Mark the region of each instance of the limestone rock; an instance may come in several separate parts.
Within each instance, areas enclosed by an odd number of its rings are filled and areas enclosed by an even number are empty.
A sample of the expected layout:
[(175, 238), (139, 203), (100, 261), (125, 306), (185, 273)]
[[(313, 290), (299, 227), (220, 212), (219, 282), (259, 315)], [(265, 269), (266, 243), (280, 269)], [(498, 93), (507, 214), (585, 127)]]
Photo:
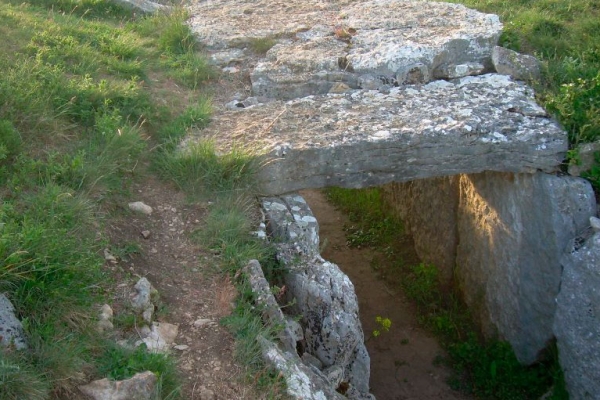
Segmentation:
[(569, 174), (573, 176), (581, 176), (581, 172), (588, 171), (593, 167), (595, 163), (595, 154), (600, 152), (600, 141), (590, 143), (586, 143), (581, 145), (577, 147), (578, 162), (568, 166), (568, 170)]
[[(491, 53), (498, 40), (502, 27), (497, 16), (483, 14), (460, 5), (435, 2), (417, 2), (393, 0), (376, 0), (356, 3), (341, 10), (343, 26), (314, 25), (308, 32), (316, 30), (313, 34), (301, 33), (296, 35), (298, 40), (280, 43), (268, 52), (266, 60), (258, 65), (251, 75), (253, 94), (288, 100), (315, 94), (332, 93), (332, 89), (340, 84), (353, 88), (364, 87), (359, 82), (359, 75), (370, 74), (382, 77), (388, 84), (397, 85), (426, 83), (435, 78), (455, 78), (478, 74), (491, 69)], [(343, 38), (339, 32), (344, 32)]]
[(440, 283), (444, 286), (449, 288), (452, 282), (456, 260), (456, 250), (458, 243), (457, 220), (457, 211), (459, 200), (459, 186), (460, 176), (455, 176), (423, 179), (402, 183), (393, 183), (383, 187), (385, 199), (390, 208), (403, 222), (405, 228), (412, 237), (416, 253), (423, 262), (436, 266), (439, 272)]
[(290, 195), (279, 198), (266, 198), (263, 202), (269, 232), (278, 244), (278, 258), (289, 268), (284, 277), (292, 315), (301, 315), (300, 322), (304, 330), (304, 341), (307, 352), (319, 359), (325, 369), (334, 366), (340, 367), (343, 372), (343, 380), (355, 387), (359, 392), (369, 394), (370, 359), (364, 344), (364, 336), (358, 315), (358, 303), (352, 282), (335, 264), (325, 261), (319, 254), (318, 224), (310, 209), (302, 197), (297, 195)]
[(267, 326), (279, 326), (283, 327), (279, 335), (279, 338), (285, 351), (295, 352), (296, 346), (296, 337), (290, 330), (285, 318), (278, 304), (275, 299), (268, 283), (264, 276), (260, 265), (257, 260), (250, 260), (244, 269), (250, 283), (253, 292), (256, 296), (256, 302), (259, 304), (263, 314), (263, 320)]
[(154, 322), (149, 332), (145, 332), (142, 339), (136, 342), (136, 347), (144, 343), (149, 352), (156, 353), (163, 353), (168, 351), (173, 344), (178, 333), (178, 326), (170, 323), (162, 322), (158, 323)]
[(508, 75), (517, 80), (532, 81), (538, 81), (541, 77), (540, 64), (536, 57), (528, 55), (520, 54), (514, 51), (498, 46), (493, 48), (492, 59), (495, 69), (499, 74)]
[(151, 207), (140, 201), (136, 201), (138, 202), (132, 202), (128, 204), (129, 209), (133, 211), (141, 213), (146, 215), (150, 215), (153, 211), (152, 207)]
[(165, 11), (170, 9), (170, 7), (154, 2), (147, 0), (112, 0), (113, 2), (122, 6), (126, 8), (130, 8), (141, 12), (150, 14), (155, 13), (161, 11)]
[(451, 81), (437, 81), (421, 86), (395, 87), (387, 94), (370, 90), (358, 90), (351, 93), (311, 96), (286, 102), (273, 102), (260, 107), (222, 113), (210, 126), (198, 133), (199, 137), (214, 139), (220, 152), (230, 151), (232, 143), (254, 149), (264, 162), (258, 176), (260, 188), (265, 195), (282, 194), (305, 188), (336, 186), (354, 188), (385, 184), (394, 181), (403, 182), (429, 177), (481, 172), (486, 170), (512, 172), (554, 171), (564, 158), (567, 150), (567, 135), (536, 103), (531, 89), (502, 75), (490, 74)]
[(293, 399), (304, 400), (342, 400), (345, 398), (336, 392), (335, 388), (331, 388), (329, 382), (309, 367), (300, 362), (297, 355), (284, 352), (263, 337), (259, 336), (258, 340), (262, 348), (264, 360), (282, 373), (286, 381), (286, 387), (288, 395)]
[(15, 310), (13, 305), (10, 301), (4, 294), (0, 294), (0, 344), (4, 347), (14, 346), (15, 349), (19, 350), (26, 349), (27, 345), (24, 334), (22, 325), (19, 319), (15, 316), (14, 312)]
[(82, 393), (94, 400), (150, 400), (154, 398), (157, 378), (151, 371), (146, 371), (139, 373), (128, 379), (120, 381), (111, 381), (106, 378), (92, 382), (79, 388)]
[[(152, 303), (152, 297), (157, 293), (149, 281), (145, 277), (141, 277), (138, 281), (134, 286), (135, 291), (131, 296), (131, 305), (134, 310), (143, 314), (144, 314), (144, 319), (151, 323), (151, 317), (154, 310), (154, 306)], [(148, 316), (150, 320), (148, 321)]]
[(600, 252), (600, 232), (596, 232), (593, 236), (586, 241), (582, 247), (577, 249), (572, 246), (564, 255), (561, 261), (564, 269), (560, 293), (557, 298), (557, 310), (554, 322), (554, 332), (556, 336), (559, 353), (559, 360), (564, 373), (566, 385), (571, 399), (578, 400), (597, 398), (600, 391)]
[(112, 324), (113, 316), (113, 310), (108, 304), (104, 304), (101, 308), (99, 315), (99, 320), (97, 325), (100, 332), (110, 331), (114, 329), (113, 322)]
[(595, 214), (595, 197), (589, 182), (582, 179), (544, 174), (515, 174), (484, 173), (475, 175), (463, 175), (460, 179), (460, 200), (458, 208), (458, 241), (456, 274), (467, 304), (483, 323), (488, 334), (498, 333), (511, 344), (519, 361), (528, 364), (535, 361), (539, 353), (552, 338), (552, 323), (556, 309), (555, 298), (560, 288), (562, 270), (560, 259), (567, 245), (580, 231), (589, 226), (589, 217)]

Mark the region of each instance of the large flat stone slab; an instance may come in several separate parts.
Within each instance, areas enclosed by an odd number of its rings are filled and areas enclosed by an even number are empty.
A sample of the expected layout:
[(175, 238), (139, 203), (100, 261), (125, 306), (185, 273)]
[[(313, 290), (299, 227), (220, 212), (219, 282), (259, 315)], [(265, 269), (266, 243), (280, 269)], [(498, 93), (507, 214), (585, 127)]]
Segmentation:
[(390, 0), (365, 1), (341, 8), (338, 18), (314, 25), (308, 31), (296, 33), (293, 40), (282, 41), (268, 52), (266, 60), (258, 64), (251, 75), (253, 95), (289, 99), (314, 94), (328, 93), (337, 82), (342, 82), (353, 88), (371, 88), (378, 79), (380, 85), (388, 84), (392, 86), (428, 82), (435, 79), (457, 78), (492, 70), (491, 55), (503, 28), (497, 16), (478, 12), (457, 4), (434, 2)]
[(262, 192), (267, 195), (280, 194), (307, 188), (334, 186), (358, 188), (430, 177), (490, 171), (519, 172), (554, 171), (562, 160), (567, 149), (566, 133), (535, 103), (533, 90), (502, 75), (489, 74), (450, 81), (436, 81), (429, 84), (394, 88), (387, 94), (377, 91), (356, 90), (346, 93), (307, 97), (286, 102), (280, 101), (218, 115), (208, 128), (197, 133), (202, 137), (213, 138), (222, 152), (235, 147), (251, 148), (262, 158), (263, 166), (259, 174)]

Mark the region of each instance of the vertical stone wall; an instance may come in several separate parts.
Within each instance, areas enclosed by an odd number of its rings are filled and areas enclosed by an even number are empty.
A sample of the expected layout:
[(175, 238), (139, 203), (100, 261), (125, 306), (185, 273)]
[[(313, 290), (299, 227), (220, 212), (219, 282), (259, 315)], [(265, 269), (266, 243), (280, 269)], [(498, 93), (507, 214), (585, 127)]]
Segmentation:
[(496, 335), (510, 342), (519, 360), (527, 364), (534, 362), (540, 352), (553, 337), (552, 326), (562, 274), (560, 259), (570, 240), (589, 225), (589, 217), (595, 214), (595, 198), (589, 183), (581, 179), (540, 173), (522, 174), (485, 172), (483, 173), (389, 185), (385, 191), (390, 204), (405, 220), (413, 234), (417, 252), (423, 260), (439, 266), (447, 283), (453, 277), (487, 337)]

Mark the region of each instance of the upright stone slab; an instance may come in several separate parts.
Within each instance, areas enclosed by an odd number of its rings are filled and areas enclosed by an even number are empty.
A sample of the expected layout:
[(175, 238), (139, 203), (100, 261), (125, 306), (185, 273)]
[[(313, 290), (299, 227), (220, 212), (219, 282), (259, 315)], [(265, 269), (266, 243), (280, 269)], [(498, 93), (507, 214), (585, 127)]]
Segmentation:
[(197, 133), (199, 138), (212, 138), (221, 152), (225, 152), (236, 146), (254, 150), (263, 160), (258, 177), (263, 195), (281, 194), (301, 189), (331, 186), (358, 188), (394, 182), (404, 182), (422, 178), (480, 172), (488, 170), (517, 172), (554, 171), (562, 161), (567, 149), (567, 134), (536, 104), (532, 90), (506, 76), (491, 74), (450, 81), (436, 81), (426, 85), (392, 88), (388, 94), (377, 91), (356, 90), (349, 93), (307, 97), (286, 102), (275, 102), (237, 111), (223, 112), (205, 129)]
[(447, 288), (451, 287), (456, 260), (456, 251), (458, 244), (457, 217), (457, 211), (459, 200), (459, 189), (460, 175), (447, 177), (424, 179), (403, 183), (393, 183), (383, 187), (385, 200), (392, 212), (396, 214), (403, 222), (405, 227), (412, 237), (416, 253), (423, 262), (437, 266), (439, 273), (440, 283)]
[(557, 310), (554, 322), (554, 330), (557, 340), (560, 363), (563, 370), (568, 391), (572, 400), (597, 399), (600, 392), (600, 231), (598, 231), (582, 245), (575, 242), (564, 255), (561, 261), (564, 270), (560, 293), (557, 299)]
[(556, 305), (555, 299), (560, 287), (562, 270), (560, 259), (568, 243), (583, 229), (588, 226), (589, 217), (595, 214), (595, 197), (589, 182), (582, 179), (544, 174), (504, 174), (487, 172), (482, 174), (461, 176), (458, 221), (457, 278), (467, 304), (481, 320), (489, 335), (496, 333), (510, 342), (519, 361), (528, 364), (535, 361), (540, 350), (544, 349), (553, 336), (552, 327)]
[(352, 282), (336, 265), (324, 260), (319, 254), (318, 225), (308, 205), (301, 196), (293, 195), (279, 198), (267, 198), (262, 201), (266, 216), (268, 233), (278, 242), (278, 256), (288, 269), (284, 277), (289, 304), (288, 311), (301, 317), (300, 322), (304, 330), (305, 351), (319, 360), (323, 367), (323, 373), (335, 369), (341, 371), (341, 379), (351, 385), (358, 399), (369, 398), (370, 359), (364, 343), (364, 336), (358, 314), (358, 303)]

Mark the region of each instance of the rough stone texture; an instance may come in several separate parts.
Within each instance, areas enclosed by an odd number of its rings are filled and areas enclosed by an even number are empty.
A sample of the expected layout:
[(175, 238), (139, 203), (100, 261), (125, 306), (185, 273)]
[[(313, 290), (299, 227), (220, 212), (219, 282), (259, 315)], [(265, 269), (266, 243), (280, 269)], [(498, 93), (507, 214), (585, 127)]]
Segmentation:
[(395, 0), (377, 0), (357, 3), (341, 9), (338, 20), (324, 21), (320, 19), (311, 25), (310, 30), (296, 34), (295, 40), (284, 40), (268, 52), (265, 61), (257, 65), (251, 76), (253, 94), (284, 99), (328, 93), (335, 82), (343, 82), (353, 88), (362, 87), (357, 80), (357, 75), (372, 74), (392, 85), (426, 83), (433, 79), (454, 78), (478, 74), (490, 69), (492, 48), (496, 45), (502, 28), (497, 16), (480, 13), (457, 4), (403, 1)]
[(318, 224), (310, 209), (302, 197), (297, 195), (292, 195), (279, 198), (267, 198), (263, 202), (269, 234), (278, 242), (278, 257), (289, 268), (284, 277), (291, 314), (301, 316), (300, 322), (304, 330), (304, 343), (306, 352), (316, 357), (325, 369), (334, 366), (339, 367), (343, 372), (343, 380), (349, 383), (356, 391), (356, 397), (369, 395), (370, 360), (364, 344), (364, 336), (358, 315), (358, 304), (353, 285), (347, 276), (334, 264), (323, 260), (319, 254)]
[(560, 258), (568, 243), (580, 231), (589, 225), (589, 217), (595, 214), (595, 197), (589, 182), (582, 179), (544, 174), (515, 174), (484, 173), (475, 175), (462, 175), (460, 181), (460, 200), (457, 219), (459, 240), (456, 275), (467, 303), (481, 319), (489, 335), (495, 328), (501, 336), (510, 342), (519, 361), (528, 364), (535, 361), (539, 353), (552, 337), (552, 323), (556, 306), (554, 299), (559, 291), (562, 269), (560, 263)]
[(392, 88), (389, 94), (373, 91), (354, 91), (350, 93), (308, 97), (287, 102), (275, 102), (245, 110), (225, 112), (216, 117), (208, 128), (197, 133), (202, 138), (213, 138), (222, 152), (238, 145), (253, 149), (265, 159), (258, 177), (264, 194), (281, 194), (304, 188), (315, 188), (327, 186), (362, 187), (429, 177), (480, 172), (487, 170), (516, 172), (553, 171), (561, 162), (567, 149), (566, 133), (535, 102), (532, 90), (506, 76), (492, 74), (451, 81), (438, 81), (422, 86)]
[(556, 336), (560, 360), (570, 398), (574, 400), (597, 399), (600, 392), (600, 239), (600, 232), (596, 232), (593, 236), (586, 241), (581, 248), (572, 245), (564, 255), (561, 261), (564, 270), (560, 293), (557, 299), (557, 309), (554, 325), (554, 332)]
[(456, 250), (458, 243), (457, 222), (456, 222), (459, 199), (459, 175), (450, 177), (434, 178), (413, 181), (405, 183), (393, 183), (383, 187), (384, 197), (392, 212), (396, 213), (403, 222), (407, 231), (411, 233), (414, 243), (415, 250), (422, 261), (434, 265), (439, 269), (441, 284), (447, 287), (451, 286), (456, 259)]
[(97, 327), (100, 332), (111, 331), (114, 329), (113, 322), (113, 310), (108, 304), (104, 304), (101, 308), (98, 319)]
[(285, 351), (293, 353), (296, 351), (296, 337), (290, 328), (279, 306), (274, 297), (269, 284), (265, 278), (258, 260), (250, 260), (244, 269), (244, 271), (248, 277), (252, 290), (256, 296), (256, 302), (259, 304), (263, 314), (263, 321), (269, 326), (278, 326), (282, 328), (279, 334), (279, 339)]
[(150, 400), (155, 398), (155, 389), (157, 378), (155, 374), (149, 371), (135, 374), (132, 378), (120, 381), (111, 381), (106, 378), (92, 382), (79, 388), (82, 393), (95, 400)]
[(145, 344), (148, 351), (154, 353), (163, 353), (168, 352), (170, 348), (173, 344), (178, 333), (178, 326), (176, 325), (164, 322), (154, 322), (150, 328), (142, 329), (141, 333), (142, 339), (136, 342), (135, 345), (138, 346)]
[(151, 317), (154, 310), (154, 306), (152, 302), (152, 296), (156, 294), (157, 292), (148, 280), (144, 276), (138, 280), (134, 287), (135, 292), (131, 294), (131, 305), (134, 310), (144, 315), (144, 319), (148, 322), (151, 322)]
[(10, 301), (4, 294), (0, 294), (0, 345), (4, 347), (13, 346), (18, 350), (27, 349), (27, 344), (24, 336), (22, 324), (19, 319), (15, 316), (14, 312), (15, 310), (13, 305)]
[(152, 207), (151, 207), (140, 201), (136, 201), (138, 202), (132, 202), (128, 204), (129, 209), (135, 212), (138, 212), (146, 215), (150, 215), (153, 211)]
[(126, 8), (130, 8), (145, 13), (155, 13), (159, 11), (165, 11), (170, 9), (170, 7), (154, 2), (146, 0), (111, 0), (115, 3)]
[(518, 80), (531, 81), (538, 81), (541, 77), (540, 63), (535, 57), (528, 55), (524, 55), (508, 49), (498, 46), (493, 48), (492, 57), (492, 61), (496, 70), (499, 74), (508, 75)]
[(263, 337), (259, 336), (258, 340), (263, 351), (263, 358), (276, 369), (282, 373), (286, 381), (286, 386), (287, 392), (293, 399), (304, 400), (341, 400), (346, 398), (335, 391), (327, 380), (314, 368), (307, 366), (300, 362), (297, 355), (283, 351)]
[[(351, 3), (355, 0), (326, 1), (320, 0), (306, 0), (298, 4), (292, 4), (286, 0), (221, 0), (219, 1), (210, 1), (194, 2), (187, 7), (192, 17), (188, 22), (200, 42), (210, 49), (221, 49), (229, 47), (242, 47), (248, 44), (252, 39), (261, 38), (291, 37), (299, 32), (305, 31), (315, 25), (326, 24), (336, 20), (342, 7)], [(257, 13), (253, 10), (265, 10), (269, 11)], [(291, 11), (295, 17), (290, 18)]]
[(441, 262), (443, 277), (452, 279), (451, 270), (468, 305), (488, 336), (499, 335), (510, 342), (520, 362), (531, 363), (552, 337), (551, 325), (556, 307), (554, 299), (559, 290), (561, 275), (560, 257), (569, 241), (588, 225), (590, 216), (595, 214), (595, 198), (589, 183), (581, 179), (540, 173), (533, 174), (487, 173), (438, 178), (386, 186), (386, 198), (410, 228), (420, 257), (436, 265)]
[(578, 146), (577, 151), (578, 159), (578, 163), (568, 166), (568, 172), (573, 176), (580, 176), (582, 172), (590, 170), (595, 164), (595, 154), (600, 152), (600, 141), (590, 143), (586, 143)]

